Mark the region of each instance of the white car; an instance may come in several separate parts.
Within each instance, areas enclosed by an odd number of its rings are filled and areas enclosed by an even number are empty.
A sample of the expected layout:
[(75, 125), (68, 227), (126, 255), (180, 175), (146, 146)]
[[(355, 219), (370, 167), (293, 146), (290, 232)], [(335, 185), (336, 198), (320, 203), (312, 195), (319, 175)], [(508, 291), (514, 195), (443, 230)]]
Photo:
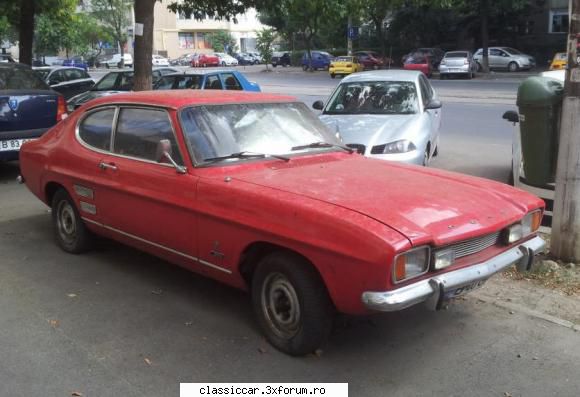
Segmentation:
[[(113, 67), (120, 67), (121, 63), (121, 54), (115, 54), (110, 57), (106, 59), (99, 62), (97, 66), (103, 66), (107, 69)], [(131, 54), (125, 53), (123, 56), (124, 63), (124, 67), (129, 67), (129, 68), (133, 67), (133, 59)]]
[(222, 66), (237, 66), (238, 64), (238, 60), (228, 54), (224, 53), (217, 52), (216, 51), (215, 56), (217, 56), (219, 60), (219, 64)]
[(396, 161), (427, 166), (432, 157), (438, 155), (438, 147), (440, 138), (441, 110), (442, 105), (429, 81), (424, 74), (418, 71), (402, 70), (379, 70), (352, 74), (344, 78), (334, 91), (325, 105), (321, 100), (313, 104), (314, 109), (323, 110), (320, 119), (347, 145), (365, 156), (385, 160)]
[(169, 61), (168, 59), (159, 55), (152, 55), (152, 65), (155, 66), (170, 66)]

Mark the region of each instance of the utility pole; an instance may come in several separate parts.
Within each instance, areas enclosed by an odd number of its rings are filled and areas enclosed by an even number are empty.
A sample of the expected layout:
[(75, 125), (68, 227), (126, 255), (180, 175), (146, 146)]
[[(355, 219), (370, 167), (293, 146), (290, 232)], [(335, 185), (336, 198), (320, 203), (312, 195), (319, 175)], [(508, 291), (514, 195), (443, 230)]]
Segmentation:
[(351, 56), (352, 54), (353, 45), (352, 38), (352, 18), (350, 14), (349, 13), (348, 19), (347, 38), (347, 55)]
[(551, 251), (554, 256), (564, 261), (580, 262), (580, 71), (578, 46), (580, 35), (580, 0), (570, 0), (569, 34), (568, 39), (568, 58), (560, 132), (553, 220), (551, 242)]

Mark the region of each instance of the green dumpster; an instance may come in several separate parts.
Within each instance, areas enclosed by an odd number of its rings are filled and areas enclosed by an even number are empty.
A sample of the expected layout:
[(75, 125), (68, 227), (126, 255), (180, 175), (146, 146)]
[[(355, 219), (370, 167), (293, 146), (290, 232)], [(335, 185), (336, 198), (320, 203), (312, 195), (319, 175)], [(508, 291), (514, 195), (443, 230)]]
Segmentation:
[(523, 166), (526, 182), (531, 185), (542, 187), (554, 182), (555, 178), (561, 109), (563, 97), (563, 85), (560, 81), (545, 77), (529, 77), (518, 87), (517, 104), (519, 111), (520, 131)]

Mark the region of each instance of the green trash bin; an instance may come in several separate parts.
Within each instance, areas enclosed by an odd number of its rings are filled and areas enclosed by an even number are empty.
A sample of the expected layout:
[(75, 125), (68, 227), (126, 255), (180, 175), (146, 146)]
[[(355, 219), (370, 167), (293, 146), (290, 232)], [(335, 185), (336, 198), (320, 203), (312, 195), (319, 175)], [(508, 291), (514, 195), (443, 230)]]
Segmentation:
[(523, 167), (527, 184), (542, 187), (555, 182), (555, 176), (559, 134), (560, 119), (563, 96), (563, 83), (557, 80), (545, 77), (529, 77), (518, 87), (517, 104), (519, 111), (520, 131)]

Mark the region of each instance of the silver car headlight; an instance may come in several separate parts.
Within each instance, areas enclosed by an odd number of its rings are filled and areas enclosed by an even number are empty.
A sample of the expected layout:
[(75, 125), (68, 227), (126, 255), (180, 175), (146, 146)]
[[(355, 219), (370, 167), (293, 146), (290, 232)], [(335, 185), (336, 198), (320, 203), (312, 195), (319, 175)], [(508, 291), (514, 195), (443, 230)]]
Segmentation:
[(506, 234), (506, 243), (511, 244), (516, 242), (532, 234), (538, 230), (541, 224), (542, 216), (543, 215), (541, 210), (536, 210), (527, 214), (520, 222), (513, 225), (508, 228)]
[(383, 154), (389, 154), (406, 153), (411, 151), (416, 150), (416, 146), (410, 141), (405, 139), (404, 140), (400, 140), (389, 143), (386, 144), (383, 151)]
[(409, 279), (414, 278), (426, 273), (429, 269), (430, 255), (430, 247), (426, 246), (412, 249), (408, 251), (395, 256), (393, 270), (393, 282), (396, 284)]

